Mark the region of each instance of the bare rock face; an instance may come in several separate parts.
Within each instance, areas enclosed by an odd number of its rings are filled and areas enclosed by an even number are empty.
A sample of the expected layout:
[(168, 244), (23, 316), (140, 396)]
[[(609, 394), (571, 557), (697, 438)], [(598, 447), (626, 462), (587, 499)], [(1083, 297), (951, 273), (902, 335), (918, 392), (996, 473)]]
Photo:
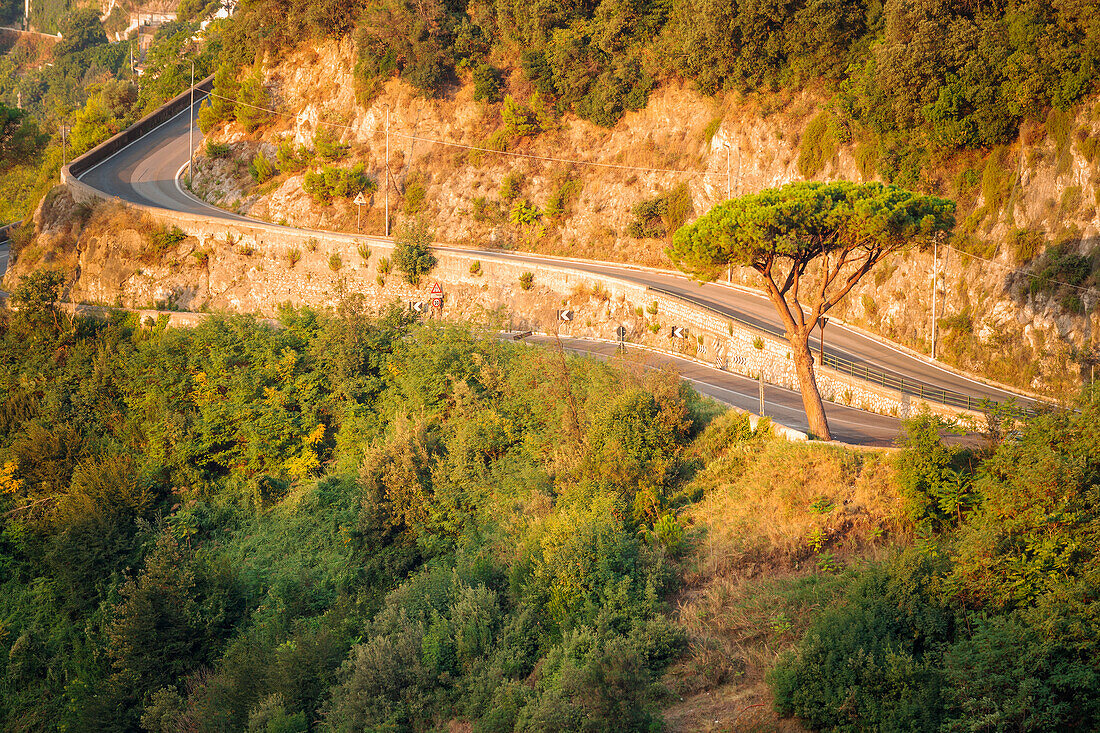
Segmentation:
[[(508, 136), (499, 105), (474, 101), (472, 84), (463, 84), (444, 99), (425, 99), (397, 78), (383, 83), (369, 101), (356, 99), (353, 44), (329, 42), (288, 55), (266, 73), (266, 86), (275, 109), (269, 125), (253, 135), (231, 121), (212, 131), (210, 139), (230, 146), (223, 157), (198, 156), (195, 192), (222, 207), (275, 223), (369, 234), (383, 233), (387, 197), (393, 232), (416, 217), (430, 221), (438, 241), (666, 267), (668, 237), (638, 238), (629, 235), (636, 205), (686, 184), (695, 217), (725, 199), (802, 179), (813, 124), (828, 116), (825, 99), (808, 90), (784, 96), (705, 98), (684, 83), (668, 82), (653, 91), (645, 108), (628, 114), (608, 130), (569, 115), (548, 122), (538, 135)], [(1060, 254), (1091, 257), (1100, 231), (1096, 192), (1100, 187), (1100, 166), (1086, 158), (1079, 141), (1100, 135), (1097, 122), (1083, 111), (1070, 122), (1075, 132), (1061, 147), (1038, 125), (1025, 126), (1018, 143), (958, 163), (976, 167), (935, 185), (958, 193), (960, 204), (958, 237), (939, 250), (936, 313), (932, 315), (932, 251), (911, 251), (885, 263), (863, 279), (833, 315), (928, 354), (934, 319), (937, 324), (937, 356), (959, 367), (1019, 386), (1067, 394), (1079, 384), (1078, 355), (1088, 352), (1100, 336), (1100, 294), (1087, 288), (1032, 287), (1045, 254), (1022, 260), (1008, 241), (1021, 230), (1035, 232)], [(229, 244), (185, 239), (162, 252), (149, 249), (147, 224), (103, 227), (65, 193), (50, 194), (36, 213), (37, 239), (16, 257), (7, 285), (34, 267), (51, 264), (74, 271), (73, 294), (96, 302), (170, 303), (178, 307), (268, 308), (268, 295), (251, 293), (279, 266), (277, 257), (263, 268)], [(280, 142), (312, 148), (318, 130), (326, 130), (348, 150), (336, 161), (319, 161), (257, 185), (248, 165), (260, 153), (275, 163)], [(320, 203), (304, 191), (305, 176), (326, 166), (347, 168), (360, 163), (376, 188), (360, 210), (346, 197)], [(812, 169), (814, 180), (864, 179), (852, 141), (837, 141)], [(534, 91), (517, 72), (507, 81), (505, 93), (526, 104)], [(535, 212), (532, 222), (522, 223), (512, 214), (521, 203)], [(754, 272), (733, 272), (733, 281), (757, 287)]]

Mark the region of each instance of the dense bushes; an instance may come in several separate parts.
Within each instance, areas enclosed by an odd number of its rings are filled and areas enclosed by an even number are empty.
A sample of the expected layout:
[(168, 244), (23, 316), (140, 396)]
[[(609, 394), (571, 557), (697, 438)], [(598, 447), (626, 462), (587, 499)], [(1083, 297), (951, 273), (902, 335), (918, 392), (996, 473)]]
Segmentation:
[(319, 171), (306, 173), (303, 180), (303, 190), (311, 196), (315, 202), (328, 204), (333, 198), (351, 198), (361, 192), (373, 193), (377, 186), (376, 182), (366, 176), (364, 164), (357, 164), (349, 168), (342, 168), (335, 166), (325, 166)]
[(54, 308), (59, 278), (41, 274), (14, 295), (25, 308), (0, 324), (0, 607), (6, 633), (0, 637), (0, 718), (6, 728), (302, 730), (319, 723), (338, 730), (429, 729), (441, 720), (466, 720), (477, 730), (652, 730), (657, 724), (658, 678), (684, 642), (661, 602), (676, 577), (654, 523), (673, 524), (699, 406), (695, 394), (670, 375), (629, 376), (610, 367), (479, 337), (461, 329), (414, 326), (402, 309), (371, 317), (354, 297), (331, 312), (283, 309), (276, 329), (248, 317), (212, 318), (191, 331), (117, 315), (106, 323), (67, 318)]
[(924, 497), (914, 508), (940, 518), (940, 527), (958, 523), (957, 530), (937, 534), (924, 529), (917, 545), (883, 567), (869, 571), (843, 604), (819, 618), (796, 652), (783, 660), (772, 675), (778, 709), (824, 729), (876, 728), (934, 730), (1086, 730), (1100, 725), (1100, 706), (1094, 702), (1100, 687), (1100, 650), (1092, 622), (1100, 572), (1100, 538), (1096, 537), (1100, 509), (1099, 456), (1092, 427), (1100, 414), (1100, 391), (1088, 388), (1073, 411), (1035, 415), (984, 457), (973, 480), (968, 512), (955, 510), (957, 478), (961, 473), (969, 484), (969, 472), (957, 464), (963, 453), (944, 448), (935, 437), (936, 421), (924, 415), (911, 426), (910, 441), (902, 456), (902, 477), (910, 496)]
[(393, 262), (409, 284), (418, 285), (422, 277), (428, 274), (435, 267), (436, 259), (431, 250), (433, 233), (426, 222), (420, 219), (403, 225), (396, 238), (393, 253)]

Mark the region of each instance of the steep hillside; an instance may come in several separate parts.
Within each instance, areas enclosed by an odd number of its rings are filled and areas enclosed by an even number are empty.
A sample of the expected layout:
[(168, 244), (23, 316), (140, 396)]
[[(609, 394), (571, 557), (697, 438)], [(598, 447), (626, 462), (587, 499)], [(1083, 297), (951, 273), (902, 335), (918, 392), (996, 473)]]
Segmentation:
[[(355, 231), (357, 210), (348, 197), (306, 194), (306, 177), (311, 172), (362, 164), (368, 202), (362, 221), (363, 232), (383, 232), (386, 109), (390, 116), (391, 215), (394, 226), (419, 216), (431, 221), (439, 240), (664, 266), (668, 231), (727, 197), (801, 179), (861, 179), (875, 168), (867, 148), (851, 138), (824, 98), (808, 91), (704, 97), (681, 82), (668, 82), (651, 91), (647, 105), (607, 128), (541, 107), (538, 92), (519, 70), (503, 79), (500, 104), (474, 100), (478, 86), (471, 77), (444, 99), (427, 99), (397, 78), (384, 83), (366, 105), (357, 100), (353, 45), (331, 42), (295, 51), (264, 71), (260, 106), (278, 111), (249, 121), (251, 133), (234, 117), (209, 125), (210, 146), (200, 155), (193, 188), (222, 206), (272, 221)], [(961, 203), (955, 240), (940, 253), (938, 358), (987, 376), (1034, 390), (1065, 394), (1088, 372), (1094, 338), (1095, 274), (1097, 127), (1090, 104), (1070, 113), (1051, 112), (1046, 125), (1026, 124), (1015, 144), (943, 158), (919, 187), (951, 195)], [(927, 353), (930, 345), (932, 252), (913, 252), (880, 268), (849, 297), (840, 317)], [(270, 180), (253, 170), (262, 151)], [(752, 272), (732, 274), (753, 285)], [(504, 149), (483, 153), (463, 146)]]

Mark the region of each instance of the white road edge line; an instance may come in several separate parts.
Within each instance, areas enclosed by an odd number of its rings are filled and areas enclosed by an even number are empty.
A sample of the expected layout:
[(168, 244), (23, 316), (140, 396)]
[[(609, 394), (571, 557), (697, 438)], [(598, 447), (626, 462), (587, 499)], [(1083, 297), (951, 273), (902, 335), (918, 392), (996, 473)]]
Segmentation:
[[(945, 374), (953, 376), (978, 386), (999, 391), (1014, 398), (1035, 401), (1032, 397), (1011, 391), (999, 386), (994, 386), (959, 373), (928, 359), (920, 358), (897, 347), (887, 341), (873, 338), (851, 329), (842, 323), (838, 323), (837, 328), (841, 329), (858, 339), (881, 345), (903, 357), (914, 359)], [(93, 166), (76, 178), (78, 180), (126, 149), (131, 145), (173, 121), (191, 109), (190, 105), (180, 112)], [(184, 197), (205, 205), (223, 215), (232, 213), (213, 206), (184, 190), (179, 182), (183, 169), (187, 167), (186, 163), (177, 170), (175, 177), (176, 188)], [(570, 258), (554, 258), (562, 260), (572, 260), (575, 264), (603, 266), (614, 269), (621, 264)], [(743, 287), (731, 287), (725, 283), (716, 283), (729, 289), (766, 302), (765, 298)], [(523, 259), (526, 254), (535, 259), (540, 258), (537, 253), (517, 253), (502, 253), (502, 259)], [(653, 268), (636, 268), (626, 265), (624, 269), (642, 269), (678, 277), (676, 272), (660, 270)], [(439, 249), (467, 253), (481, 252), (476, 249), (470, 250), (446, 247), (433, 247)], [(259, 224), (273, 225), (269, 222), (238, 215), (244, 222), (253, 221)], [(392, 243), (392, 239), (367, 234), (365, 238), (373, 238), (380, 241)], [(886, 367), (869, 362), (877, 368), (886, 370)], [(284, 227), (291, 230), (303, 231), (296, 227)], [(485, 254), (498, 254), (487, 250)]]
[[(124, 151), (132, 145), (142, 140), (146, 137), (172, 122), (185, 113), (190, 111), (192, 105), (188, 105), (186, 108), (154, 128), (131, 141), (121, 148), (89, 168), (78, 176), (76, 176), (76, 180), (80, 180), (86, 175), (90, 173), (98, 167)], [(207, 93), (203, 93), (203, 100)], [(197, 105), (201, 99), (195, 101)]]

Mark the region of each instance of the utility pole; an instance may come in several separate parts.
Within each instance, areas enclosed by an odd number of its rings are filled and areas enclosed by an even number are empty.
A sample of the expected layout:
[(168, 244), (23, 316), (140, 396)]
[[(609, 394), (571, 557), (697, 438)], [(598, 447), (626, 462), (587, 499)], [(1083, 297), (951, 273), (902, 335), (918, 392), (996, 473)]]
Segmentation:
[(67, 164), (67, 138), (68, 128), (66, 123), (62, 122), (60, 126), (60, 133), (62, 146), (63, 160), (62, 168)]
[(742, 194), (742, 154), (740, 150), (740, 146), (738, 144), (738, 159), (739, 163), (738, 168), (738, 180), (737, 195), (740, 197)]
[(731, 150), (729, 142), (725, 144), (727, 155), (727, 200), (732, 199), (731, 174), (730, 160)]
[(936, 319), (937, 297), (938, 252), (938, 239), (934, 243), (934, 256), (932, 276), (932, 301), (931, 324), (931, 358), (935, 361), (936, 353), (936, 334), (937, 326)]
[(193, 189), (193, 158), (194, 152), (193, 141), (194, 119), (194, 91), (195, 87), (194, 80), (194, 60), (192, 57), (191, 62), (191, 81), (190, 96), (189, 119), (189, 157), (187, 169), (188, 169), (188, 187)]
[(386, 109), (385, 144), (385, 169), (384, 173), (386, 180), (385, 205), (385, 236), (389, 237), (390, 231), (389, 191), (390, 175), (390, 157), (389, 142), (390, 120), (390, 110), (388, 105)]
[(763, 367), (762, 365), (759, 374), (759, 414), (762, 418), (764, 416), (765, 408), (764, 385), (764, 374)]
[(824, 366), (824, 329), (828, 322), (828, 318), (823, 316), (819, 322), (820, 329), (819, 348), (819, 364)]

